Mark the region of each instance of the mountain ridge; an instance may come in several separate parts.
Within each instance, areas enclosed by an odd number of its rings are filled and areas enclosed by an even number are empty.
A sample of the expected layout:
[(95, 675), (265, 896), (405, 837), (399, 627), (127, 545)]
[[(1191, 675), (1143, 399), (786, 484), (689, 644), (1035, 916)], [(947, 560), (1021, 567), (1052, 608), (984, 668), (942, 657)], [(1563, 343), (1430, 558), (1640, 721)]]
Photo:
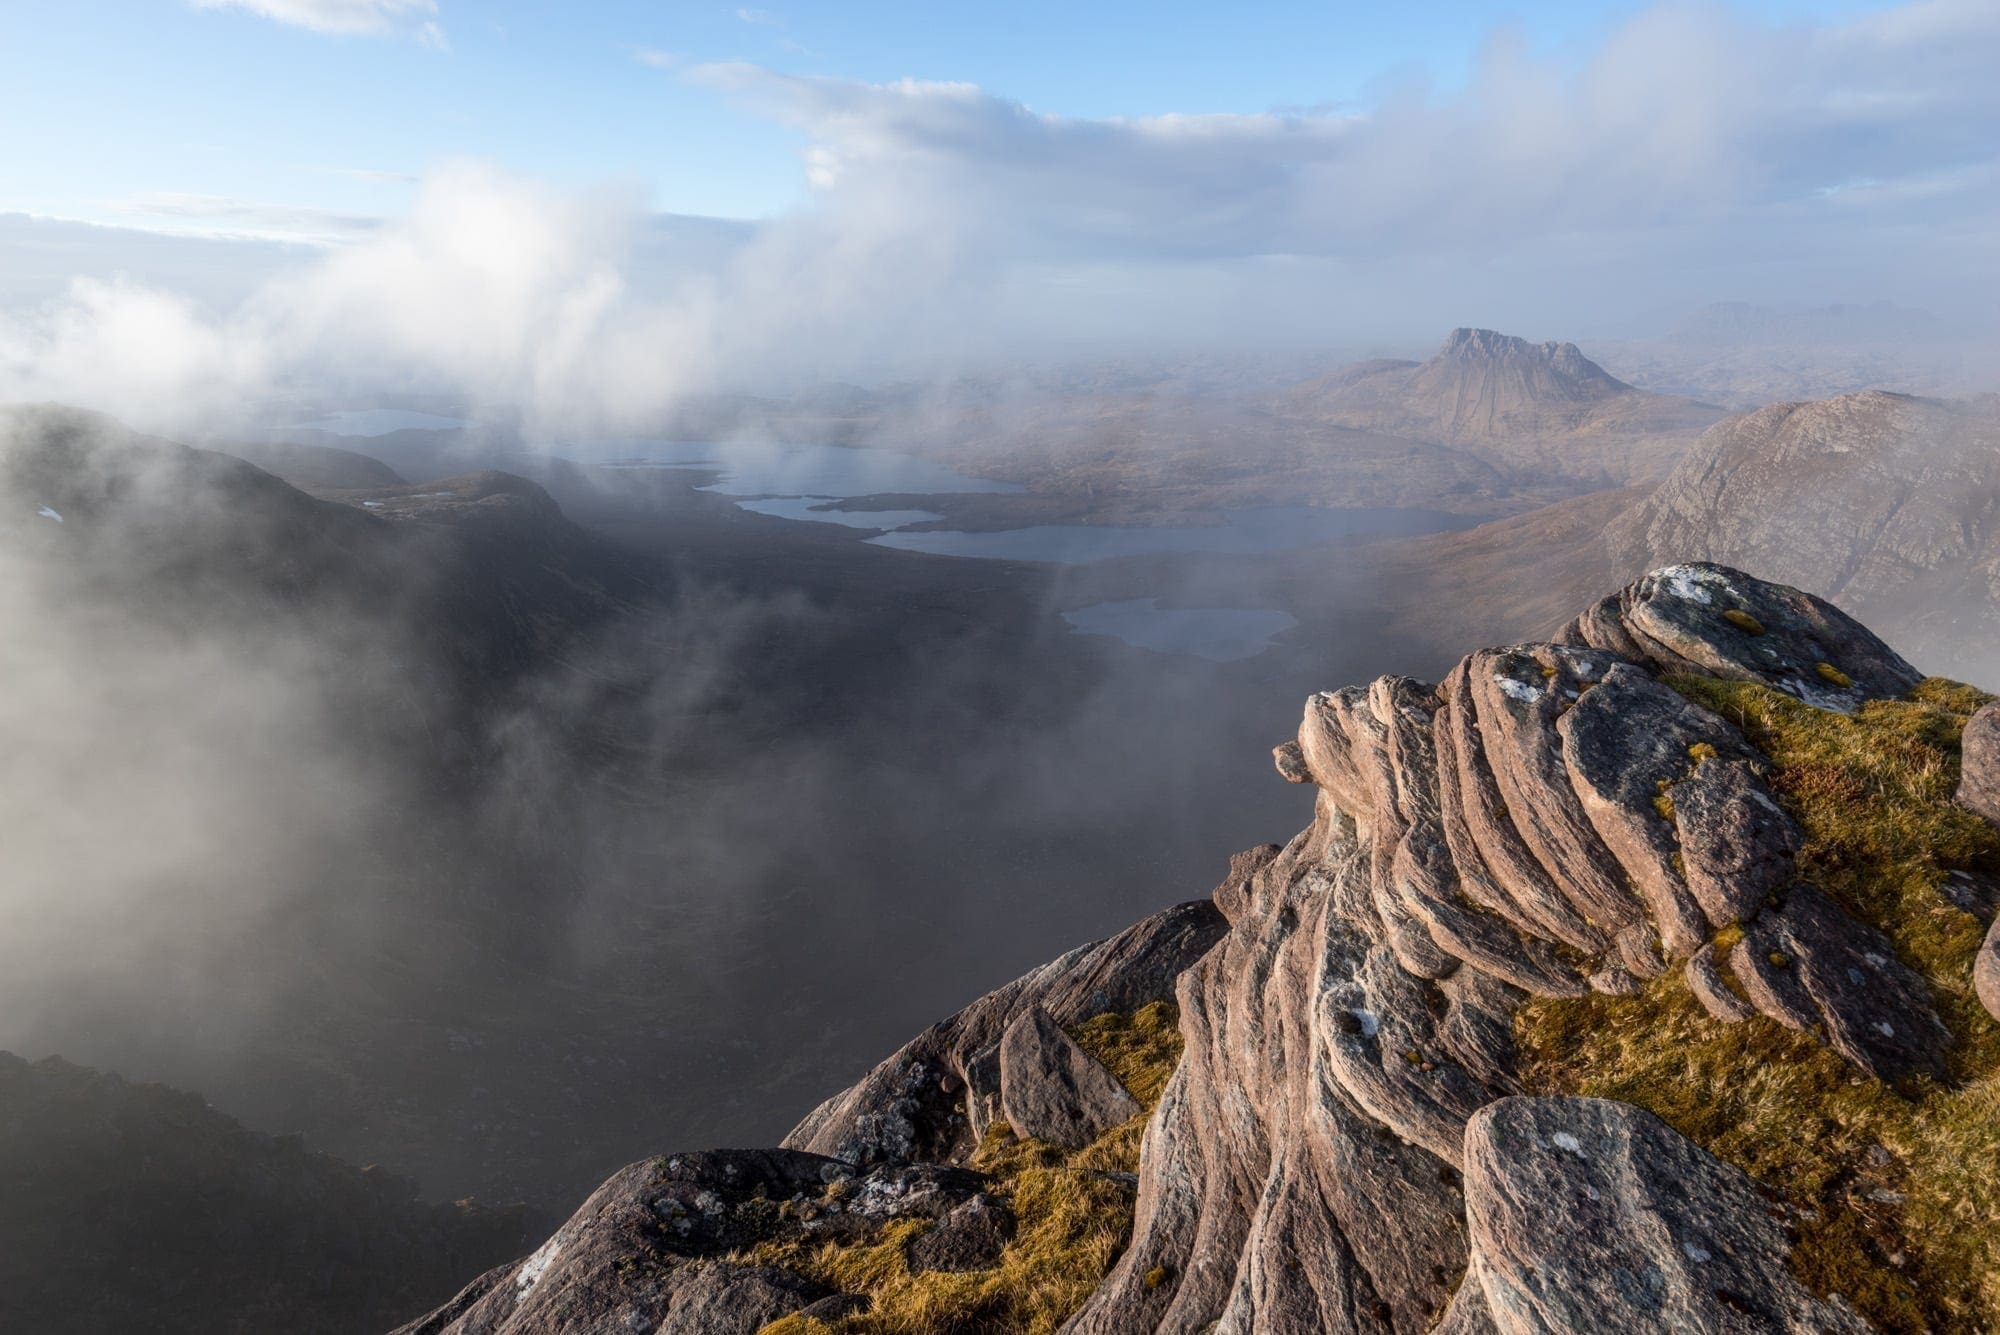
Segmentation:
[[(1021, 980), (919, 1038), (803, 1121), (782, 1150), (663, 1156), (618, 1174), (525, 1264), (493, 1270), (405, 1335), (531, 1335), (629, 1324), (672, 1331), (1062, 1330), (1107, 1335), (1180, 1330), (1521, 1332), (1550, 1329), (1969, 1330), (1999, 1297), (1965, 1288), (2000, 1238), (1918, 1212), (1960, 1209), (1962, 1140), (1926, 1149), (1930, 1131), (2000, 1145), (2000, 1129), (1953, 1098), (2000, 1078), (1993, 1019), (1971, 999), (1975, 959), (2000, 896), (2000, 833), (1951, 803), (1958, 732), (2000, 708), (1972, 689), (1930, 680), (1825, 600), (1712, 564), (1663, 568), (1587, 608), (1550, 641), (1477, 651), (1435, 686), (1396, 676), (1310, 698), (1298, 736), (1274, 753), (1280, 777), (1316, 790), (1314, 823), (1289, 842), (1239, 854), (1213, 900), (1226, 929), (1204, 928), (1167, 956), (1117, 943), (1160, 940), (1181, 906)], [(1049, 1145), (994, 1116), (1061, 1097), (1077, 1049), (1119, 1071), (1146, 1113), (1076, 1151)], [(1733, 1124), (1680, 1100), (1688, 1082), (1629, 1083), (1678, 1050), (1729, 1084)], [(1063, 1012), (1072, 1047), (1046, 1070), (1003, 1055), (1046, 1001)], [(1829, 851), (1890, 801), (1907, 803), (1909, 852)], [(1193, 955), (1171, 986), (1180, 1042), (1137, 1062), (1133, 1041), (1168, 1002), (1160, 961)], [(1794, 1128), (1857, 1086), (1862, 1134), (1800, 1142)], [(1807, 773), (1795, 751), (1837, 741), (1863, 806)], [(1872, 900), (1872, 858), (1896, 857), (1904, 899)], [(1621, 1025), (1648, 1036), (1632, 1053), (1598, 1052)], [(1096, 981), (1078, 1022), (1077, 961)], [(1861, 1214), (1842, 1192), (1876, 1190)], [(1657, 1275), (1636, 1290), (1606, 1276)]]

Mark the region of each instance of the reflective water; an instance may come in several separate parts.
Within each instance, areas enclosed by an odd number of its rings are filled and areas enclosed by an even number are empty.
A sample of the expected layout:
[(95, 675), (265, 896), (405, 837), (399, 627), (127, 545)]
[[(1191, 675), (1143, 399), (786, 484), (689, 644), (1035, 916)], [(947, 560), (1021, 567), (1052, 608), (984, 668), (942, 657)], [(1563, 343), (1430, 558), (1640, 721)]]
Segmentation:
[(930, 554), (1071, 564), (1116, 558), (1183, 552), (1226, 554), (1262, 554), (1291, 550), (1347, 538), (1416, 535), (1467, 526), (1474, 521), (1446, 513), (1408, 510), (1272, 507), (1223, 512), (1221, 524), (1195, 527), (1140, 527), (1047, 525), (994, 532), (925, 531), (887, 533), (868, 540), (874, 544)]

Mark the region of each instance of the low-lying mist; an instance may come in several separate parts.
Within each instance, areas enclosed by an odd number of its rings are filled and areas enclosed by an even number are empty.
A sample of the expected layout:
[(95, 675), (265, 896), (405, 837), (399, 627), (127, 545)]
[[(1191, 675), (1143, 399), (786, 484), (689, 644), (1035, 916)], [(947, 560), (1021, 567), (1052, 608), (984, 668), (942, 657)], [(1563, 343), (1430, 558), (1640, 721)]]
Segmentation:
[(616, 1163), (666, 1146), (765, 1142), (921, 1024), (1036, 962), (1209, 886), (1234, 848), (1282, 835), (1304, 819), (1303, 800), (1267, 767), (1305, 689), (1395, 663), (1392, 645), (1363, 645), (1351, 669), (1269, 662), (1225, 669), (1074, 636), (1053, 614), (1048, 570), (889, 553), (687, 499), (631, 520), (650, 548), (608, 546), (537, 506), (403, 523), (312, 500), (230, 458), (129, 436), (107, 420), (45, 409), (11, 413), (0, 449), (0, 660), (5, 662), (6, 921), (0, 949), (0, 1046), (194, 1087), (257, 1127), (306, 1131), (316, 1146), (418, 1174), (432, 1192), (564, 1203)]

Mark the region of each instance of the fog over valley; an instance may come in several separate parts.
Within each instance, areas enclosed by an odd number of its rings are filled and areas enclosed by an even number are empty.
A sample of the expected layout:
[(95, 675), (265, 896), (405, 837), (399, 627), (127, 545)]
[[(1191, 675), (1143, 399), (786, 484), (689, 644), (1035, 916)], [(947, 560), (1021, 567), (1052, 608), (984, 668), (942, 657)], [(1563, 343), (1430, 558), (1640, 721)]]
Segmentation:
[[(1991, 2), (1459, 5), (1427, 17), (1294, 6), (926, 16), (814, 6), (672, 14), (607, 1), (561, 16), (504, 0), (109, 0), (94, 20), (46, 6), (0, 21), (0, 106), (48, 131), (14, 147), (0, 228), (0, 1331), (702, 1333), (1645, 1330), (1978, 1330), (1999, 1319), (2000, 1215), (1959, 1169), (1994, 1150), (2000, 994), (2000, 487), (2000, 12)], [(1598, 1282), (1611, 1271), (1665, 1275), (1644, 1312)]]

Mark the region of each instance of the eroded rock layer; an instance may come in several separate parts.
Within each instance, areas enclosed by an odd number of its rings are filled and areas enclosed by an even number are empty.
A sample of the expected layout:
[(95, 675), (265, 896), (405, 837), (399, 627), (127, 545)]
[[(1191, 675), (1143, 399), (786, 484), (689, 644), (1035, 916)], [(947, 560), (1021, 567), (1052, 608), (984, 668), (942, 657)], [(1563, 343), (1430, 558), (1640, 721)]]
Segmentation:
[[(1436, 687), (1399, 677), (1312, 697), (1297, 739), (1277, 749), (1280, 774), (1320, 788), (1316, 822), (1286, 847), (1243, 858), (1216, 897), (1231, 931), (1180, 983), (1186, 1056), (1146, 1133), (1134, 1243), (1070, 1328), (1079, 1332), (1424, 1331), (1450, 1311), (1455, 1330), (1548, 1330), (1547, 1311), (1596, 1301), (1582, 1288), (1507, 1310), (1452, 1302), (1496, 1222), (1492, 1197), (1468, 1199), (1469, 1121), (1515, 1092), (1510, 1015), (1525, 997), (1632, 992), (1669, 969), (1682, 969), (1719, 1018), (1741, 1021), (1756, 1011), (1817, 1034), (1856, 1066), (1884, 1078), (1937, 1073), (1946, 1038), (1926, 990), (1878, 933), (1791, 876), (1801, 833), (1765, 787), (1762, 760), (1729, 722), (1694, 705), (1660, 680), (1670, 672), (1755, 680), (1828, 709), (1907, 692), (1919, 674), (1866, 630), (1820, 600), (1719, 567), (1698, 564), (1660, 570), (1594, 608), (1550, 642), (1473, 653)], [(1661, 1126), (1630, 1142), (1643, 1155), (1711, 1159)], [(1759, 1310), (1810, 1312), (1769, 1285), (1736, 1295)], [(1658, 1213), (1643, 1197), (1613, 1202), (1633, 1220)], [(1742, 942), (1719, 958), (1712, 942), (1727, 928)]]
[(1942, 1076), (1950, 1040), (1927, 985), (1881, 933), (1799, 876), (1805, 834), (1768, 787), (1769, 763), (1733, 724), (1675, 688), (1684, 675), (1752, 682), (1841, 713), (1912, 690), (1919, 674), (1867, 630), (1816, 597), (1698, 563), (1656, 570), (1542, 642), (1474, 652), (1435, 685), (1396, 676), (1314, 697), (1275, 762), (1284, 779), (1317, 788), (1314, 823), (1288, 843), (1238, 854), (1212, 903), (1182, 905), (1040, 969), (932, 1028), (805, 1119), (779, 1153), (641, 1164), (615, 1179), (533, 1259), (483, 1280), (417, 1331), (519, 1334), (646, 1327), (752, 1331), (778, 1311), (860, 1322), (870, 1299), (746, 1261), (745, 1243), (926, 1220), (902, 1255), (909, 1273), (983, 1271), (1008, 1244), (1013, 1217), (967, 1168), (990, 1125), (1003, 1118), (1067, 1149), (1100, 1136), (1139, 1106), (1064, 1029), (1174, 996), (1185, 1050), (1144, 1131), (1131, 1242), (1064, 1329), (1082, 1335), (1273, 1332), (1860, 1331), (1869, 1328), (1842, 1300), (1811, 1293), (1792, 1275), (1789, 1207), (1646, 1112), (1600, 1099), (1526, 1097), (1514, 1048), (1514, 1013), (1529, 1000), (1632, 995), (1674, 970), (1719, 1021), (1769, 1016), (1867, 1075), (1891, 1082)]

